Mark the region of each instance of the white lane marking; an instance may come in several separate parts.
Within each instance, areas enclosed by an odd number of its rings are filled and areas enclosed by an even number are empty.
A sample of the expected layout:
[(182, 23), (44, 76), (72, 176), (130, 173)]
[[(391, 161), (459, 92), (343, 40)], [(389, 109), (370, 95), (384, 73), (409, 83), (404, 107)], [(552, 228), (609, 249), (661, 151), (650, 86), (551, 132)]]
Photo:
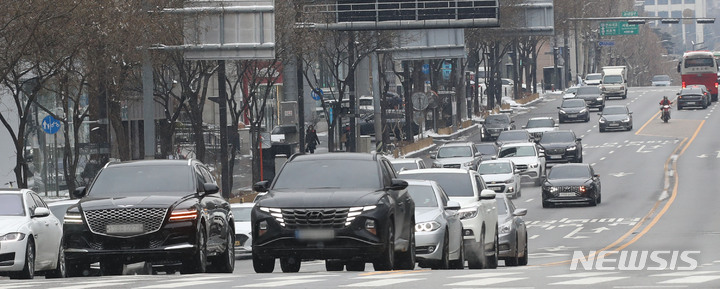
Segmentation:
[(131, 282), (117, 282), (109, 281), (105, 280), (107, 281), (84, 282), (80, 285), (59, 287), (49, 288), (47, 289), (83, 289), (88, 288), (109, 287), (118, 286), (128, 284)]
[(535, 238), (539, 237), (539, 235), (534, 235), (528, 238), (528, 239), (532, 240), (533, 239), (537, 239)]
[(481, 273), (467, 274), (456, 276), (449, 276), (449, 278), (468, 278), (479, 279), (484, 278), (499, 277), (511, 275), (516, 275), (521, 273), (519, 272), (489, 272), (485, 273)]
[[(248, 287), (282, 287), (289, 286), (306, 283), (326, 281), (328, 279), (301, 279), (297, 280), (289, 280), (277, 281), (261, 283), (249, 284), (241, 286), (235, 286), (235, 288)], [(164, 288), (175, 288), (173, 287), (161, 287)], [(178, 285), (173, 283), (167, 285)], [(202, 284), (197, 284), (200, 285)]]
[(525, 201), (526, 202), (531, 202), (535, 199), (531, 198)]
[(573, 231), (564, 236), (563, 238), (578, 239), (587, 238), (589, 237), (583, 236), (574, 236), (574, 234), (575, 234), (583, 229), (583, 227), (578, 227)]
[(605, 157), (601, 157), (600, 160), (601, 161), (605, 160), (607, 158)]
[(374, 280), (374, 281), (358, 283), (345, 285), (341, 285), (341, 287), (376, 287), (389, 286), (401, 283), (411, 282), (416, 281), (422, 280), (424, 279), (410, 278), (396, 278), (398, 279), (394, 279)]
[(614, 152), (615, 151), (610, 151), (609, 154), (613, 154)]
[(489, 278), (459, 282), (450, 284), (446, 284), (446, 286), (484, 286), (496, 284), (509, 282), (527, 279), (527, 277), (513, 277), (511, 278)]
[(629, 278), (630, 277), (588, 277), (590, 278), (585, 278), (573, 280), (571, 280), (559, 282), (548, 284), (551, 285), (588, 285), (601, 283)]
[[(408, 277), (410, 275), (402, 274), (398, 274), (394, 273), (396, 274), (382, 274), (363, 276), (351, 279), (390, 279), (395, 278), (400, 279)], [(428, 275), (431, 273), (414, 273), (413, 272), (412, 277), (417, 276), (424, 275)]]
[(683, 277), (699, 275), (708, 274), (719, 274), (720, 272), (720, 271), (678, 271), (680, 272), (667, 273), (650, 275), (650, 276), (655, 277)]
[(686, 277), (674, 279), (673, 279), (660, 282), (658, 283), (663, 284), (684, 284), (688, 283), (693, 284), (703, 283), (709, 281), (720, 279), (720, 276), (690, 276)]
[(548, 276), (548, 277), (557, 278), (575, 278), (596, 277), (605, 275), (616, 274), (619, 272), (583, 272), (581, 273), (571, 273), (567, 274), (555, 275)]

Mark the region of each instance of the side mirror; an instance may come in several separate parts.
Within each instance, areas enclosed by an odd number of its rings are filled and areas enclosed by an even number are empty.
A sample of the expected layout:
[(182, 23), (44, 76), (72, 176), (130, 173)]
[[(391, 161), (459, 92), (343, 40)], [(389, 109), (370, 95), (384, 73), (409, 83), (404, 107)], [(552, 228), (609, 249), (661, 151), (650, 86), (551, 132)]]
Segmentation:
[(523, 171), (519, 169), (515, 169), (514, 172), (514, 174), (518, 174), (522, 172)]
[(496, 193), (492, 190), (488, 189), (484, 189), (483, 191), (482, 189), (480, 196), (480, 200), (494, 200), (496, 197)]
[(50, 211), (48, 208), (42, 207), (36, 207), (34, 211), (32, 217), (45, 217), (50, 215)]
[(633, 114), (633, 112), (629, 112), (628, 114)]
[(204, 183), (204, 193), (205, 195), (218, 193), (220, 190), (220, 189), (217, 184), (211, 183)]
[(408, 184), (407, 181), (400, 179), (392, 179), (391, 185), (390, 185), (389, 189), (394, 190), (401, 190), (407, 188)]
[(521, 128), (524, 129), (526, 129), (526, 126), (522, 126)]
[(456, 201), (449, 200), (447, 204), (444, 209), (447, 210), (459, 210), (461, 207), (460, 203), (459, 203)]
[(478, 157), (482, 156), (482, 153), (481, 152), (477, 152), (473, 155), (476, 157)]
[(554, 124), (554, 127), (557, 127), (555, 128), (559, 127), (559, 124)]
[(597, 114), (601, 116), (602, 114), (602, 112), (598, 112)]
[(262, 181), (255, 183), (253, 186), (253, 190), (257, 192), (267, 192), (270, 184), (269, 181)]
[(599, 174), (595, 174), (594, 176), (595, 178), (599, 178), (601, 176)]
[(582, 138), (576, 138), (577, 143), (578, 142), (582, 141)]
[(557, 109), (561, 109), (560, 105), (559, 107), (558, 105)]
[(87, 194), (86, 189), (86, 187), (78, 187), (73, 191), (71, 195), (72, 199), (79, 199), (83, 197)]
[(430, 156), (431, 159), (436, 159), (436, 154), (431, 153)]
[(514, 216), (525, 216), (527, 213), (527, 209), (516, 209), (513, 213)]

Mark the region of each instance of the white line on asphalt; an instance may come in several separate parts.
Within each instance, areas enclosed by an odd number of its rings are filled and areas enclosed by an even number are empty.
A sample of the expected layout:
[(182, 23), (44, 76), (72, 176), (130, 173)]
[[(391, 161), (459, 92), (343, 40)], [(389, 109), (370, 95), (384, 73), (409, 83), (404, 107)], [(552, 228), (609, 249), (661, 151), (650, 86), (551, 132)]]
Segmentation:
[(592, 277), (588, 278), (585, 278), (560, 282), (552, 283), (548, 285), (586, 285), (595, 284), (612, 281), (624, 279), (628, 278), (630, 277)]
[(606, 157), (601, 157), (600, 160), (601, 161), (606, 159)]
[(560, 278), (575, 278), (596, 277), (605, 275), (616, 274), (619, 272), (585, 272), (581, 273), (570, 273), (570, 274), (552, 275), (547, 277)]
[(615, 151), (610, 151), (609, 154), (613, 154), (614, 152)]
[[(269, 282), (261, 283), (249, 284), (241, 286), (235, 286), (236, 288), (245, 287), (280, 287), (289, 286), (306, 283), (313, 282), (317, 282), (326, 281), (326, 279), (302, 279), (298, 280), (289, 280)], [(177, 288), (175, 287), (162, 287), (165, 288)], [(167, 285), (173, 285), (172, 283)], [(180, 285), (179, 283), (174, 285)], [(160, 288), (158, 287), (152, 287), (155, 288)], [(148, 286), (144, 288), (149, 288)]]
[(485, 286), (490, 285), (515, 281), (526, 279), (528, 278), (526, 277), (522, 277), (518, 278), (490, 278), (474, 280), (459, 282), (445, 285), (448, 286)]
[(531, 202), (535, 199), (531, 198), (525, 201), (526, 202)]
[(702, 283), (713, 280), (720, 279), (720, 276), (690, 276), (688, 277), (680, 278), (668, 280), (660, 282), (658, 283), (665, 284), (673, 284), (678, 283), (682, 284), (687, 283), (695, 284)]
[(477, 279), (486, 278), (497, 277), (520, 274), (520, 272), (489, 272), (485, 273), (481, 273), (467, 274), (455, 276), (449, 276), (449, 278), (470, 278)]
[(667, 273), (650, 275), (650, 276), (655, 277), (685, 277), (698, 275), (709, 274), (713, 274), (717, 275), (720, 271), (682, 271), (680, 272)]
[(534, 235), (528, 238), (529, 239), (533, 240), (531, 239), (537, 239), (535, 238), (539, 237), (539, 235)]
[(595, 166), (596, 164), (597, 163), (592, 163), (591, 166)]
[(406, 278), (397, 278), (399, 279), (394, 279), (376, 280), (368, 282), (357, 283), (353, 284), (341, 285), (341, 287), (372, 287), (389, 286), (401, 283), (416, 281), (422, 280), (424, 279)]

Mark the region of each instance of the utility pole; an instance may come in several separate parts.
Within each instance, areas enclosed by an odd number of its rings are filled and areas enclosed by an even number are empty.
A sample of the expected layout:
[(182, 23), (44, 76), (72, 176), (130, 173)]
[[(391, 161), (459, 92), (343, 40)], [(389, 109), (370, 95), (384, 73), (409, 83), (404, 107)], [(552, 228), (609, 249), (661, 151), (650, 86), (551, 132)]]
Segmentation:
[(223, 199), (229, 199), (232, 195), (229, 178), (233, 176), (229, 171), (228, 149), (227, 126), (227, 92), (225, 83), (226, 79), (225, 60), (218, 60), (218, 83), (219, 97), (218, 101), (219, 107), (220, 145), (220, 153), (222, 172), (221, 181)]

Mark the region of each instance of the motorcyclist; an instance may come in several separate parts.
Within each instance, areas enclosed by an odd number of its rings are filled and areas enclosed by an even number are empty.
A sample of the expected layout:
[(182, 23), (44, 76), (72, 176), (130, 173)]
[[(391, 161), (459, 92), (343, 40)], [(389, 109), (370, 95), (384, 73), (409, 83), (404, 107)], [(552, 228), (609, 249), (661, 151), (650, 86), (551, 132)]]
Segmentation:
[[(663, 96), (663, 98), (660, 102), (661, 110), (664, 108), (662, 107), (666, 105), (668, 106), (672, 105), (672, 101), (669, 100), (667, 96)], [(667, 110), (668, 116), (669, 118), (670, 116), (670, 109)]]

